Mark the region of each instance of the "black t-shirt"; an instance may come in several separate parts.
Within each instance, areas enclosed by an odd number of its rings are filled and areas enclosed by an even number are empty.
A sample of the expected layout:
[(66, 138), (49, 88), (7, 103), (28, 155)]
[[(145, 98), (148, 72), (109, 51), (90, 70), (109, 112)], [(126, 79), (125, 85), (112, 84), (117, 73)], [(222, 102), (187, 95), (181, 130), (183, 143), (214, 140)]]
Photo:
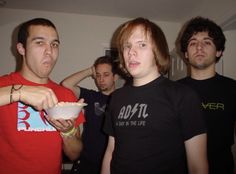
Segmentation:
[(233, 158), (231, 150), (231, 147), (234, 142), (234, 127), (236, 116), (236, 82), (232, 79), (217, 74), (213, 77), (205, 80), (196, 80), (189, 77), (179, 80), (179, 82), (188, 86), (195, 90), (198, 94), (200, 96), (202, 109), (204, 112), (204, 116), (206, 120), (207, 125), (208, 153), (208, 158), (210, 166), (210, 171), (213, 170), (212, 167), (216, 168), (215, 171), (220, 170), (219, 167), (221, 166), (225, 166), (225, 170), (221, 167), (225, 172), (229, 167), (233, 168)]
[(103, 131), (102, 129), (104, 121), (104, 114), (109, 98), (109, 96), (97, 91), (85, 89), (86, 88), (79, 88), (81, 89), (80, 98), (85, 98), (85, 103), (89, 104), (85, 107), (85, 115), (86, 121), (84, 124), (84, 131), (82, 135), (83, 145), (83, 150), (81, 154), (81, 160), (84, 158), (89, 161), (95, 164), (100, 165), (102, 161), (103, 157), (107, 144), (107, 136)]
[(133, 173), (138, 174), (174, 174), (183, 174), (187, 173), (187, 166), (184, 142), (189, 139), (195, 136), (206, 132), (205, 125), (200, 107), (200, 102), (195, 92), (190, 88), (176, 82), (173, 82), (161, 76), (155, 80), (145, 85), (139, 87), (127, 86), (117, 90), (113, 93), (106, 115), (104, 129), (110, 136), (114, 136), (115, 140), (115, 146), (111, 163), (111, 174), (129, 174)]

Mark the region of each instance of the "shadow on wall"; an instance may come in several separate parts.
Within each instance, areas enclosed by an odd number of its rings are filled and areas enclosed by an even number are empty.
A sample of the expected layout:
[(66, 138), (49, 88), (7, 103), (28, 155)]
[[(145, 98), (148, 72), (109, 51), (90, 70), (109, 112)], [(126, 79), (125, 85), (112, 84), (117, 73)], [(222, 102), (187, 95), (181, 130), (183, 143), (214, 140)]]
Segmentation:
[(13, 30), (11, 38), (11, 47), (10, 49), (12, 54), (15, 58), (16, 64), (15, 71), (19, 71), (21, 68), (23, 60), (21, 56), (18, 52), (16, 47), (17, 41), (17, 34), (19, 29), (19, 25)]

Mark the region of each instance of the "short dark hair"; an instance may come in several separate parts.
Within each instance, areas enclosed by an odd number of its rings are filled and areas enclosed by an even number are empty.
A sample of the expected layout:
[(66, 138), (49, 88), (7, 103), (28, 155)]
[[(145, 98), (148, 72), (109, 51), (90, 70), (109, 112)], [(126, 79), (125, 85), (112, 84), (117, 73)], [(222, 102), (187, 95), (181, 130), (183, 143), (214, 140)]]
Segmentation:
[(56, 28), (54, 24), (49, 20), (44, 18), (36, 18), (32, 19), (21, 24), (19, 28), (18, 35), (18, 43), (22, 43), (25, 48), (26, 44), (26, 41), (29, 35), (29, 30), (30, 26), (34, 25), (38, 25), (47, 26), (54, 28), (56, 31)]
[(99, 64), (106, 64), (110, 65), (112, 69), (112, 73), (115, 74), (117, 74), (117, 63), (113, 60), (114, 59), (109, 56), (102, 56), (100, 57), (99, 57), (95, 60), (94, 65), (95, 69)]
[[(221, 27), (211, 20), (207, 18), (204, 18), (199, 16), (194, 18), (193, 18), (185, 24), (184, 28), (180, 37), (180, 50), (182, 53), (186, 53), (190, 38), (195, 34), (199, 32), (208, 32), (208, 34), (213, 40), (213, 44), (214, 42), (217, 51), (221, 51), (223, 52), (225, 48), (225, 42), (226, 40), (222, 30)], [(221, 56), (219, 57), (217, 57), (216, 61), (218, 62)]]
[(164, 74), (168, 72), (170, 65), (170, 58), (168, 45), (164, 34), (161, 28), (157, 25), (149, 20), (145, 18), (140, 17), (129, 21), (125, 23), (121, 27), (117, 37), (117, 44), (119, 55), (120, 61), (120, 65), (123, 70), (126, 71), (124, 62), (123, 53), (123, 47), (124, 43), (128, 40), (131, 35), (133, 30), (137, 27), (139, 26), (143, 27), (144, 30), (146, 35), (150, 35), (153, 45), (153, 53), (155, 57), (157, 68), (158, 66), (159, 73)]

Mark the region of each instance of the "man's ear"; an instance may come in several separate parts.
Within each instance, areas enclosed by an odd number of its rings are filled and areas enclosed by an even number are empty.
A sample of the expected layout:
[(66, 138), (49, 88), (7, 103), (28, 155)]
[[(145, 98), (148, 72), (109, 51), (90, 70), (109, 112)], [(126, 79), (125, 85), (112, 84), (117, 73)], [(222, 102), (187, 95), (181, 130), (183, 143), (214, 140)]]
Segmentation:
[(187, 60), (188, 58), (188, 53), (186, 52), (185, 51), (184, 56)]
[(114, 82), (116, 82), (119, 78), (120, 76), (117, 74), (115, 74), (114, 77)]
[(22, 43), (17, 43), (17, 45), (16, 45), (18, 53), (23, 56), (25, 55), (25, 49)]
[(216, 53), (216, 57), (221, 57), (222, 55), (222, 51), (217, 51)]

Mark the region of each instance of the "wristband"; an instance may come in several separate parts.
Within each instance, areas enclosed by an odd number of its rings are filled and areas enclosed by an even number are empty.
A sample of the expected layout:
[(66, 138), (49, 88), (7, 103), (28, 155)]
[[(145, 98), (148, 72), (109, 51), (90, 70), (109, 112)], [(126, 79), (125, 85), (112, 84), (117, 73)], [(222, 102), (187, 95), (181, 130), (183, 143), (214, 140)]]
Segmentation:
[(67, 132), (63, 133), (65, 132), (60, 132), (60, 135), (63, 137), (73, 137), (75, 134), (77, 130), (73, 125), (73, 128)]
[(11, 103), (15, 102), (13, 100), (13, 93), (16, 91), (18, 91), (18, 96), (19, 94), (18, 100), (20, 100), (21, 96), (21, 91), (19, 90), (23, 87), (22, 83), (18, 88), (15, 88), (15, 84), (13, 84), (11, 88), (10, 95), (10, 103)]
[(10, 103), (14, 102), (13, 101), (13, 98), (12, 97), (14, 89), (14, 85), (11, 86), (10, 95)]

